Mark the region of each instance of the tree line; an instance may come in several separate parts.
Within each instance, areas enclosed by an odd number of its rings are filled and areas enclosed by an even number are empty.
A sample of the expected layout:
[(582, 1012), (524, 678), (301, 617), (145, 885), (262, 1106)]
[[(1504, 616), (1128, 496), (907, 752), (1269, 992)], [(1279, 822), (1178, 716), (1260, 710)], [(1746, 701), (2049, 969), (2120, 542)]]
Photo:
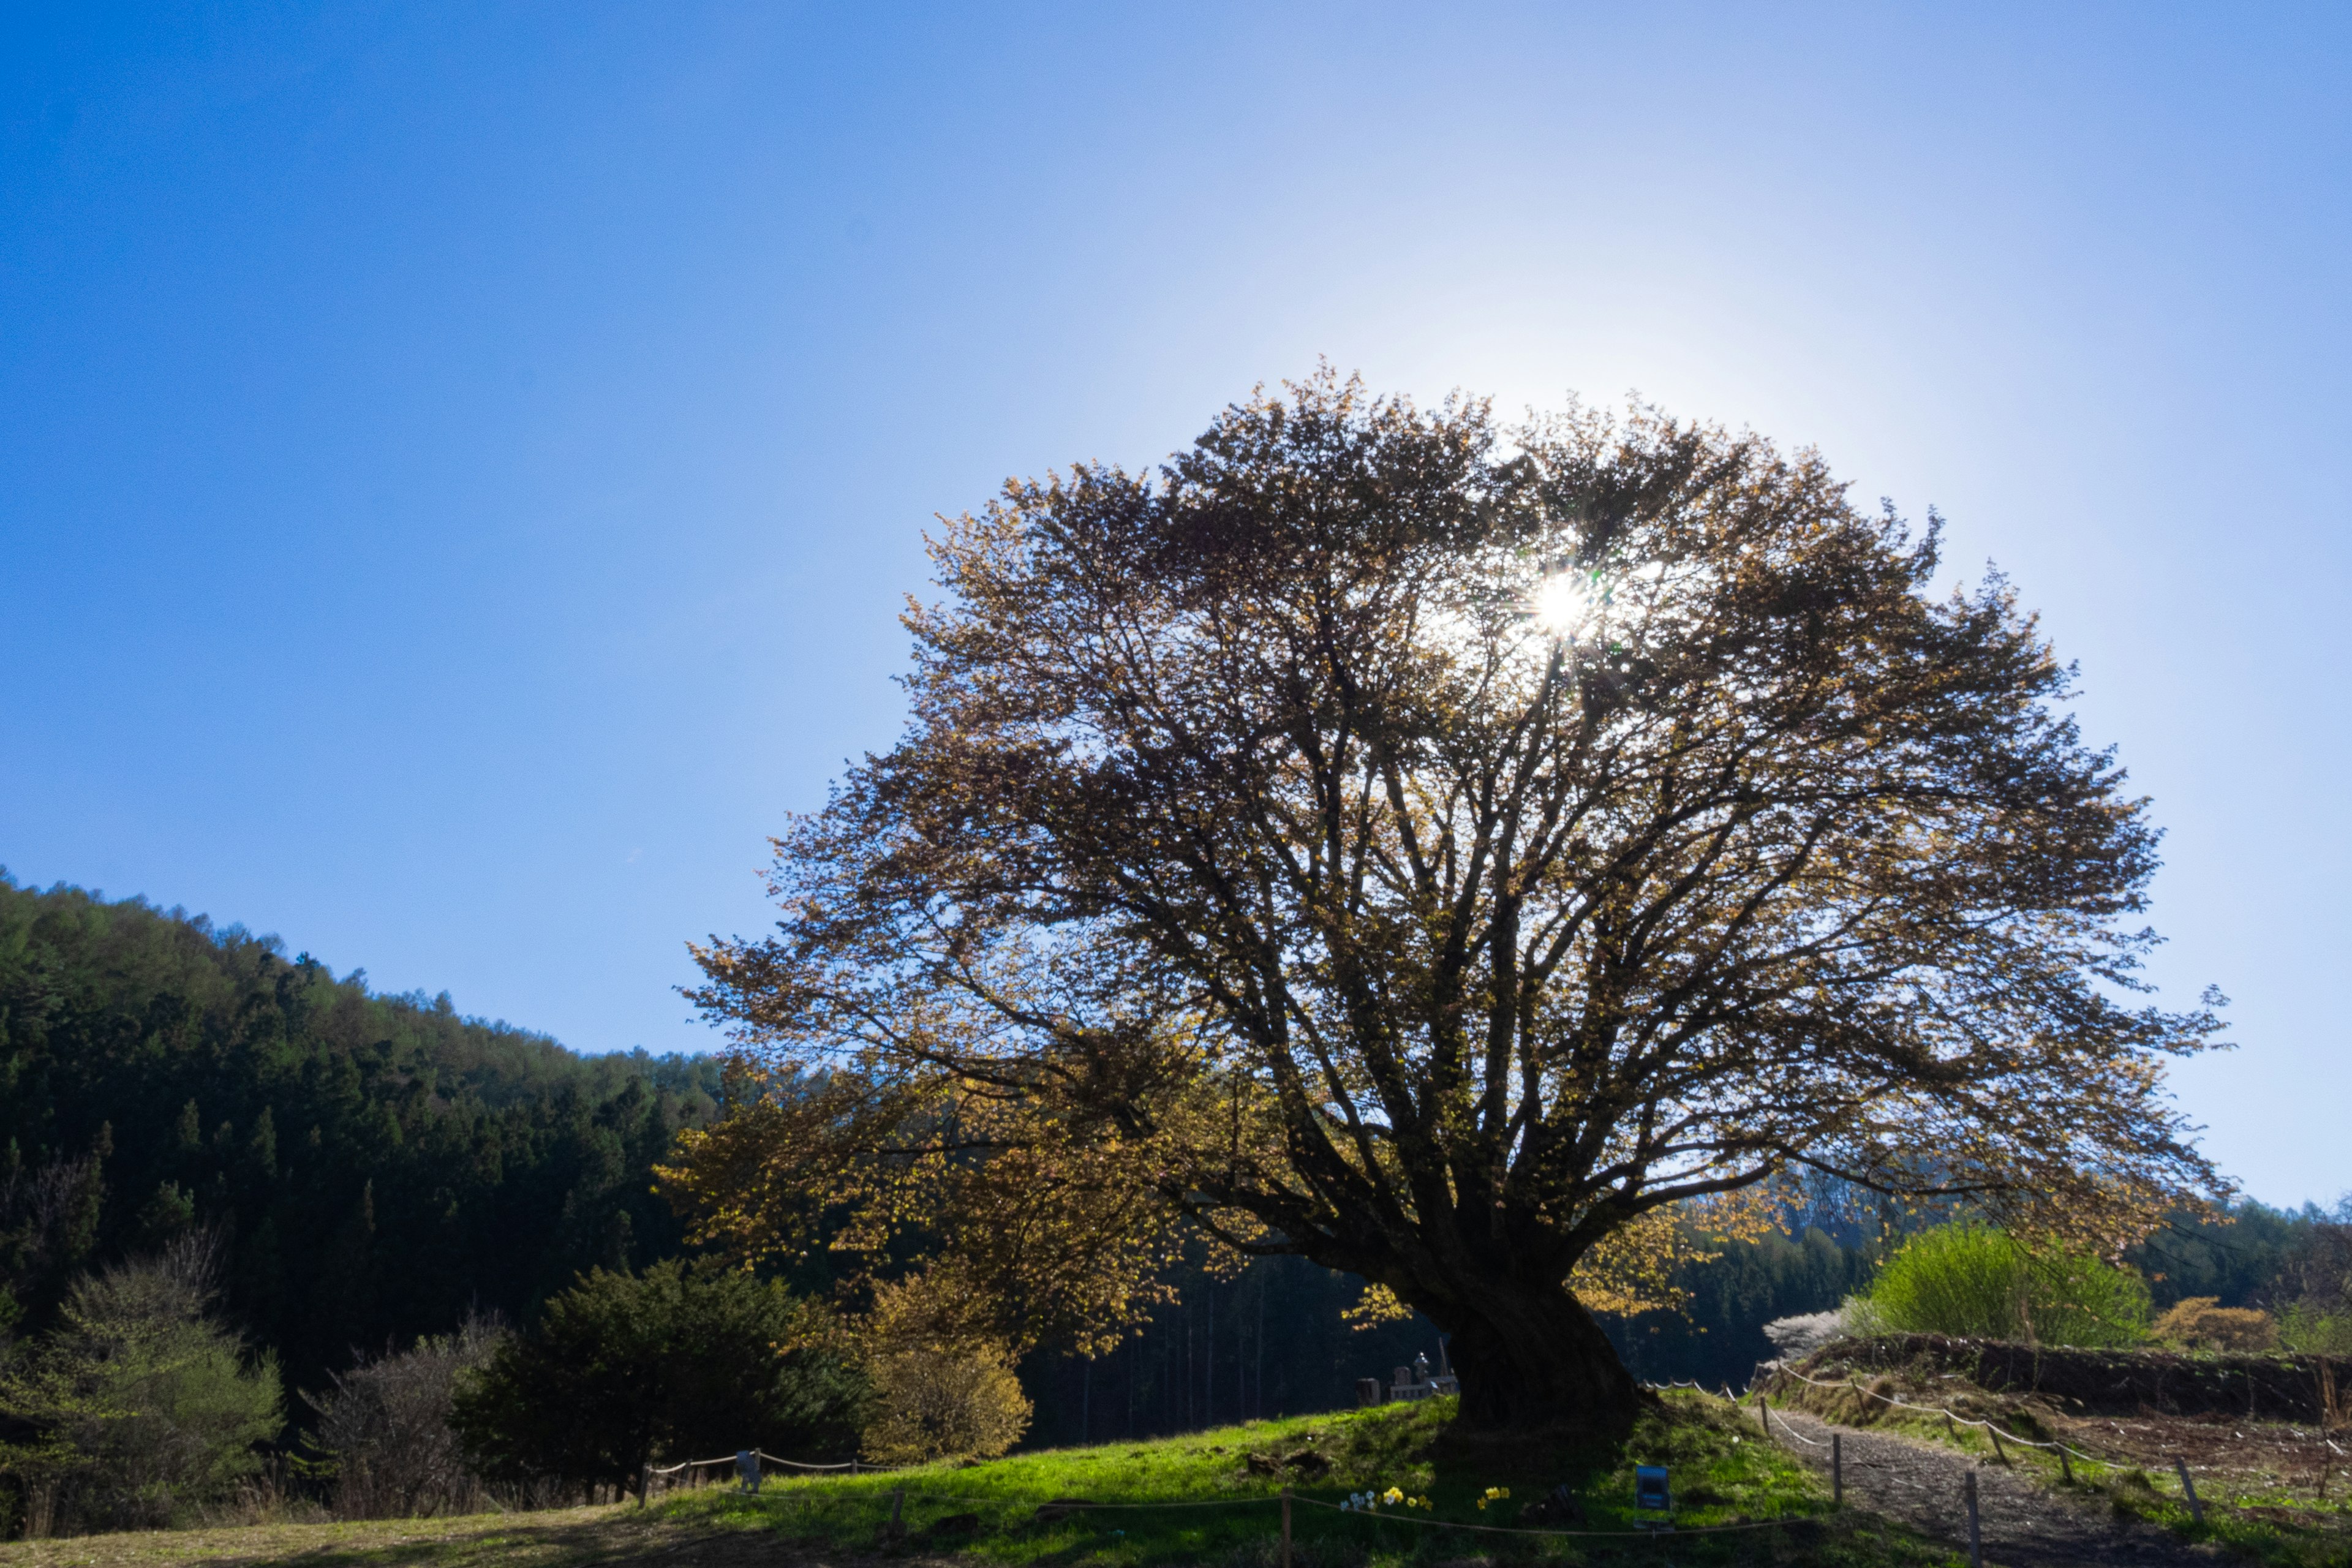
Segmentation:
[(454, 1331), (471, 1312), (521, 1320), (585, 1268), (638, 1267), (682, 1250), (678, 1223), (652, 1188), (651, 1168), (681, 1129), (710, 1118), (720, 1089), (716, 1065), (695, 1056), (580, 1056), (533, 1032), (458, 1015), (447, 995), (384, 995), (272, 939), (135, 900), (112, 901), (75, 888), (27, 889), (0, 874), (0, 1327), (22, 1340), (52, 1326), (78, 1278), (124, 1258), (156, 1253), (190, 1228), (219, 1238), (218, 1296), (228, 1321), (274, 1354), (292, 1385), (315, 1389), (362, 1349)]

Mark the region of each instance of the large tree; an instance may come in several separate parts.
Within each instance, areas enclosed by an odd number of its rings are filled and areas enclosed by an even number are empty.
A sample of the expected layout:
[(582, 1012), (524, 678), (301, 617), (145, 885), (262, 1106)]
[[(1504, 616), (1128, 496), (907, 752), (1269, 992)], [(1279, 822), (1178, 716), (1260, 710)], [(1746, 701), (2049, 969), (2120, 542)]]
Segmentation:
[(2163, 1094), (2160, 1058), (2208, 1044), (2214, 1020), (2147, 1005), (2136, 973), (2157, 836), (2110, 754), (2086, 749), (2062, 708), (2071, 679), (2002, 583), (1935, 597), (1936, 533), (1857, 510), (1818, 458), (1638, 409), (1621, 423), (1580, 409), (1506, 429), (1476, 401), (1424, 411), (1327, 375), (1233, 407), (1156, 476), (1095, 465), (1005, 491), (931, 541), (942, 598), (912, 607), (911, 725), (777, 841), (778, 931), (701, 948), (704, 1005), (738, 1026), (737, 1114), (688, 1143), (670, 1178), (713, 1238), (787, 1247), (824, 1204), (839, 1244), (880, 1250), (910, 1225), (929, 1231), (944, 1301), (992, 1302), (1026, 1329), (1114, 1330), (1174, 1225), (1359, 1274), (1450, 1331), (1468, 1420), (1503, 1425), (1622, 1420), (1639, 1397), (1575, 1282), (1629, 1234), (1811, 1168), (1891, 1193), (1962, 1194), (2005, 1218), (2116, 1246), (2146, 1215), (2213, 1183)]

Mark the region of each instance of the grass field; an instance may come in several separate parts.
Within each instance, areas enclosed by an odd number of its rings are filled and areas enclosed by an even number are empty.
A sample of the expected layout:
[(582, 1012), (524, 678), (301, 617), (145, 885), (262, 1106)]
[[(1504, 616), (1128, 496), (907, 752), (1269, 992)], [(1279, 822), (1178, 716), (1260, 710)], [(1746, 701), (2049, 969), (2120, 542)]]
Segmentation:
[[(775, 1483), (756, 1499), (723, 1489), (671, 1498), (654, 1510), (687, 1525), (756, 1531), (822, 1553), (888, 1549), (885, 1529), (898, 1492), (908, 1551), (1021, 1565), (1084, 1562), (1130, 1568), (1199, 1563), (1226, 1568), (1272, 1568), (1279, 1560), (1280, 1486), (1292, 1486), (1294, 1563), (1300, 1568), (1522, 1557), (1584, 1563), (1945, 1564), (1956, 1559), (1904, 1533), (1832, 1515), (1824, 1489), (1810, 1471), (1746, 1431), (1733, 1407), (1706, 1395), (1680, 1394), (1643, 1424), (1623, 1451), (1600, 1452), (1531, 1440), (1481, 1438), (1452, 1431), (1450, 1401), (1261, 1423), (1149, 1443), (1040, 1452), (971, 1468), (940, 1467), (887, 1476)], [(1564, 1482), (1573, 1489), (1584, 1516), (1573, 1536), (1512, 1533), (1519, 1510)], [(1676, 1498), (1672, 1537), (1646, 1530), (1633, 1503), (1633, 1465), (1667, 1465)], [(1370, 1513), (1336, 1509), (1352, 1493), (1393, 1491), (1427, 1506), (1387, 1502)], [(1491, 1488), (1510, 1494), (1478, 1506)]]
[[(166, 1563), (301, 1563), (312, 1568), (510, 1563), (530, 1568), (635, 1563), (731, 1564), (946, 1558), (1010, 1565), (1085, 1563), (1120, 1568), (1202, 1563), (1219, 1568), (1275, 1568), (1279, 1562), (1280, 1487), (1292, 1487), (1295, 1568), (1339, 1568), (1515, 1558), (1575, 1563), (1822, 1564), (1829, 1568), (1956, 1568), (1957, 1557), (1897, 1530), (1832, 1512), (1820, 1481), (1795, 1460), (1741, 1428), (1738, 1411), (1708, 1395), (1674, 1394), (1620, 1451), (1525, 1439), (1495, 1440), (1453, 1431), (1451, 1401), (1234, 1426), (1175, 1438), (1034, 1453), (970, 1467), (941, 1466), (888, 1475), (772, 1481), (755, 1497), (720, 1487), (670, 1494), (642, 1511), (631, 1506), (456, 1520), (144, 1533), (0, 1545), (0, 1568), (147, 1568)], [(1576, 1536), (1504, 1533), (1523, 1508), (1565, 1482), (1583, 1511)], [(1633, 1504), (1633, 1465), (1666, 1464), (1675, 1493), (1673, 1534), (1645, 1531)], [(1385, 1502), (1373, 1512), (1338, 1511), (1350, 1493), (1393, 1490), (1427, 1507)], [(896, 1493), (904, 1537), (887, 1531)], [(1477, 1506), (1491, 1488), (1510, 1493)]]

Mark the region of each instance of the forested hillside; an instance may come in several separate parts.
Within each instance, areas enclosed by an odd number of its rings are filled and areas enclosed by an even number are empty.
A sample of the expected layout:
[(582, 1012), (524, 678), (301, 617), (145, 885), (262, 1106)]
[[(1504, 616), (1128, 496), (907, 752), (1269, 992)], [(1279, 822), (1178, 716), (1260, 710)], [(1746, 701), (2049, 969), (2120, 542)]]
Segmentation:
[[(290, 1386), (315, 1389), (361, 1351), (448, 1331), (477, 1308), (527, 1323), (537, 1303), (593, 1265), (637, 1267), (684, 1251), (680, 1226), (650, 1176), (677, 1131), (716, 1111), (718, 1065), (704, 1057), (580, 1056), (533, 1032), (459, 1016), (446, 997), (385, 996), (241, 928), (69, 889), (21, 889), (0, 871), (0, 1329), (25, 1337), (44, 1329), (68, 1282), (92, 1268), (159, 1248), (190, 1227), (212, 1227), (226, 1244), (227, 1310), (252, 1342), (277, 1352)], [(1157, 1314), (1143, 1335), (1091, 1365), (1042, 1346), (1021, 1368), (1037, 1406), (1033, 1443), (1125, 1436), (1347, 1403), (1355, 1381), (1438, 1348), (1435, 1329), (1419, 1320), (1354, 1333), (1339, 1319), (1358, 1283), (1297, 1259), (1265, 1259), (1229, 1282), (1182, 1270), (1181, 1301)], [(1735, 1245), (1680, 1273), (1686, 1308), (1608, 1321), (1609, 1334), (1639, 1376), (1740, 1384), (1770, 1350), (1763, 1322), (1832, 1307), (1869, 1282), (1881, 1250), (1874, 1224), (1796, 1219), (1794, 1235)], [(2317, 1219), (2247, 1205), (2231, 1225), (2169, 1230), (2135, 1255), (2161, 1308), (2185, 1293), (2255, 1305)], [(823, 1296), (829, 1284), (821, 1258), (793, 1283)]]
[(133, 900), (108, 902), (74, 888), (23, 889), (0, 871), (0, 1303), (20, 1335), (41, 1328), (71, 1279), (91, 1266), (157, 1247), (191, 1226), (214, 1226), (226, 1243), (227, 1310), (253, 1341), (277, 1350), (290, 1384), (313, 1388), (354, 1350), (450, 1329), (475, 1307), (518, 1319), (589, 1265), (640, 1264), (680, 1250), (678, 1228), (648, 1173), (678, 1128), (714, 1110), (717, 1067), (701, 1057), (577, 1056), (541, 1035), (457, 1016), (447, 997), (383, 996), (271, 939)]

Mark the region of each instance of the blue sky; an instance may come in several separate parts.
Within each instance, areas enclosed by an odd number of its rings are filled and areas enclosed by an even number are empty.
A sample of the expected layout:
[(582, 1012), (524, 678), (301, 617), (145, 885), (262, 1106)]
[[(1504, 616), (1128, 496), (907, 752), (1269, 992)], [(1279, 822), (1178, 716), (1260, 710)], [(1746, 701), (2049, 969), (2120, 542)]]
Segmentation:
[(688, 937), (761, 926), (763, 837), (900, 724), (901, 595), (925, 588), (920, 531), (1017, 474), (1085, 458), (1152, 462), (1251, 386), (1331, 363), (1423, 399), (1460, 386), (1517, 408), (1629, 395), (1822, 450), (1863, 498), (1946, 513), (1956, 569), (1997, 560), (2083, 675), (2086, 732), (2116, 745), (2169, 832), (2157, 911), (2168, 1000), (2223, 987), (2242, 1048), (2179, 1071), (2180, 1100), (2254, 1195), (2289, 1204), (2352, 1188), (2346, 967), (2345, 432), (2352, 406), (2351, 12), (2326, 6), (15, 6), (0, 27), (0, 859), (21, 882), (66, 880), (236, 919), (394, 991), (418, 986), (592, 1049), (707, 1046), (679, 997)]

